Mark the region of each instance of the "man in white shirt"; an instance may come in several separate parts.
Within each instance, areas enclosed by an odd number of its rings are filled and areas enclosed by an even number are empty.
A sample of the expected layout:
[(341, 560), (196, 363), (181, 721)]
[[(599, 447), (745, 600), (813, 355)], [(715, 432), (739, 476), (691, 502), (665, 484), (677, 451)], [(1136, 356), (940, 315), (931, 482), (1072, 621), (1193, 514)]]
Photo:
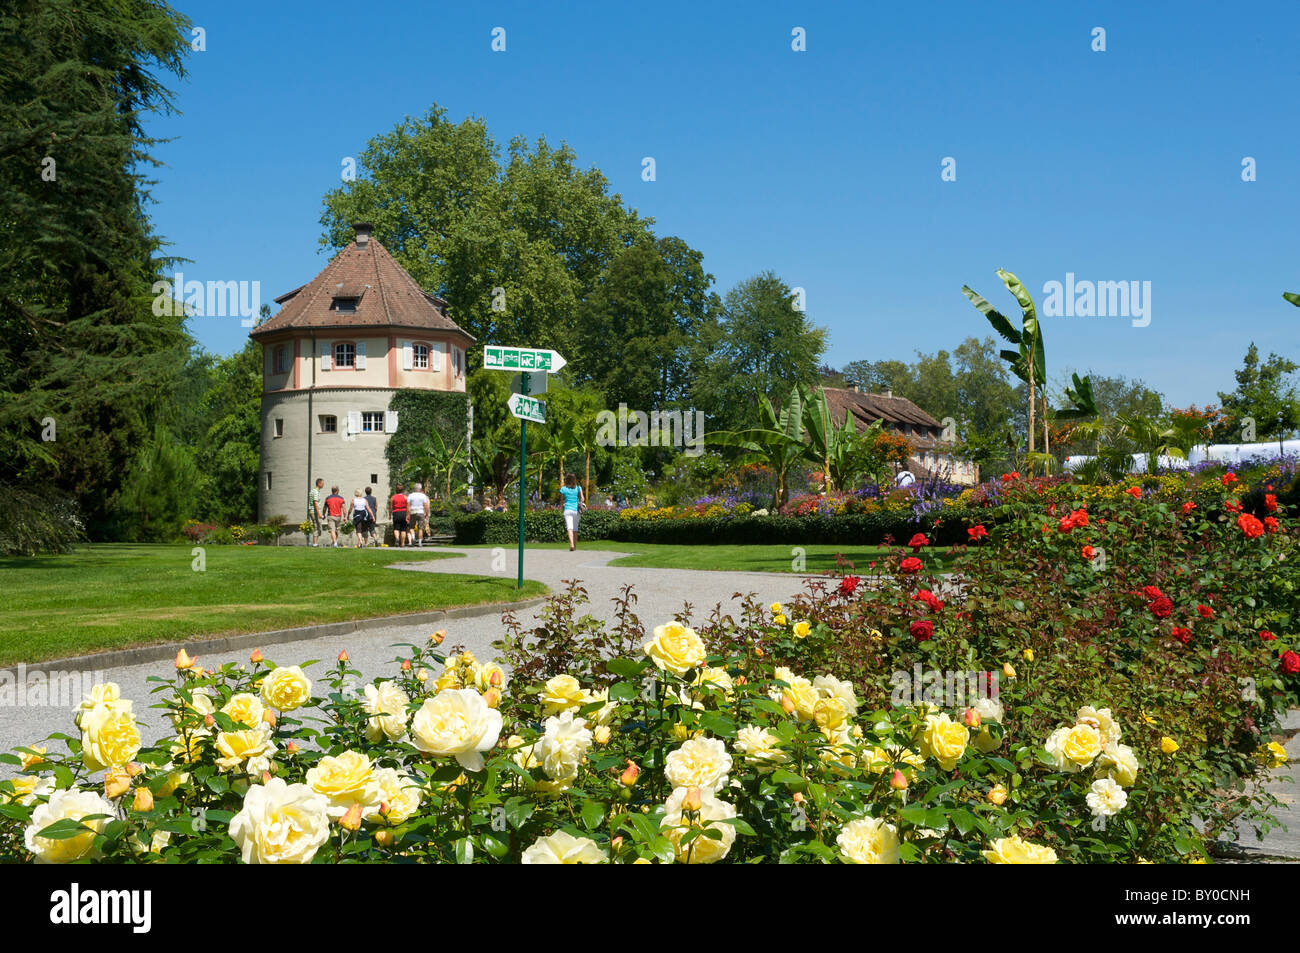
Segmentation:
[(422, 484), (417, 483), (412, 486), (412, 491), (407, 497), (409, 510), (410, 530), (415, 537), (417, 546), (422, 547), (424, 537), (429, 533), (428, 520), (428, 513), (430, 505), (430, 498), (422, 491)]

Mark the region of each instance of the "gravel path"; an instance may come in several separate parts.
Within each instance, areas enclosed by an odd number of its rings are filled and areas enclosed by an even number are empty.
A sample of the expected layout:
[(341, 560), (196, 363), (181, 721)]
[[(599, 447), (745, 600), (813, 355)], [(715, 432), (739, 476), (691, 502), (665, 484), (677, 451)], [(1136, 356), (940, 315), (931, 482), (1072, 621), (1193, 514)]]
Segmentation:
[[(634, 610), (648, 629), (672, 618), (686, 600), (692, 603), (694, 618), (703, 619), (719, 601), (730, 612), (740, 607), (732, 594), (754, 592), (762, 603), (787, 599), (802, 590), (802, 577), (783, 574), (613, 567), (606, 565), (622, 553), (581, 549), (577, 551), (530, 549), (525, 554), (525, 577), (543, 582), (556, 592), (564, 590), (564, 579), (580, 579), (591, 599), (585, 610), (600, 619), (613, 619), (612, 600), (624, 583), (633, 583), (638, 598)], [(312, 658), (331, 662), (343, 648), (366, 681), (391, 670), (398, 653), (394, 643), (422, 643), (437, 626), (396, 624), (385, 627), (264, 647), (264, 656), (281, 664), (295, 664)], [(0, 707), (0, 752), (38, 741), (56, 731), (76, 734), (67, 707)], [(147, 742), (165, 735), (161, 712), (148, 706), (154, 703), (149, 675), (169, 676), (171, 666), (163, 661), (106, 669), (102, 679), (118, 683), (125, 698), (132, 699)], [(515, 547), (496, 549), (454, 550), (463, 554), (460, 558), (393, 565), (398, 571), (516, 576), (517, 558)], [(490, 643), (501, 635), (500, 615), (493, 614), (447, 622), (447, 645), (462, 644), (481, 658), (492, 658)], [(248, 652), (199, 658), (200, 664), (210, 669), (228, 661), (245, 662)], [(525, 627), (535, 619), (538, 607), (521, 614)], [(0, 774), (10, 774), (8, 765), (0, 765)]]

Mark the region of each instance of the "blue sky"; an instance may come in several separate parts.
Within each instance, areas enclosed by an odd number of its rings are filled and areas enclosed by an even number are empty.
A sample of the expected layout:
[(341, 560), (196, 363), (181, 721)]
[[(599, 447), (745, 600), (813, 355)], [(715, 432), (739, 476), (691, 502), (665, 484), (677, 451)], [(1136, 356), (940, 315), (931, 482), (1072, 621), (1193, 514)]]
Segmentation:
[[(259, 280), (263, 302), (312, 278), (327, 260), (319, 248), (321, 196), (339, 182), (342, 158), (358, 155), (367, 139), (437, 102), (455, 119), (481, 115), (502, 146), (515, 134), (569, 142), (583, 166), (598, 166), (627, 204), (701, 251), (720, 292), (764, 268), (806, 290), (808, 315), (829, 330), (828, 362), (902, 357), (953, 346), (988, 327), (959, 291), (968, 283), (1007, 313), (1016, 307), (993, 273), (1002, 266), (1020, 275), (1041, 307), (1045, 281), (1151, 281), (1150, 324), (1138, 328), (1126, 317), (1045, 318), (1049, 370), (1054, 380), (1070, 369), (1142, 378), (1178, 405), (1209, 402), (1228, 388), (1249, 342), (1300, 359), (1300, 314), (1280, 294), (1300, 288), (1300, 131), (1294, 109), (1300, 98), (1300, 4), (1262, 1), (1239, 9), (1208, 3), (838, 3), (609, 3), (181, 2), (176, 5), (206, 31), (206, 50), (190, 55), (188, 78), (175, 86), (180, 114), (151, 121), (150, 132), (175, 140), (159, 147), (152, 218), (191, 280)], [(244, 341), (239, 318), (195, 318), (191, 328), (207, 349), (228, 354)], [(943, 157), (956, 159), (956, 182), (940, 181)], [(506, 28), (506, 52), (491, 51), (492, 29)], [(656, 158), (657, 181), (640, 178), (645, 155)], [(806, 29), (806, 53), (790, 49), (795, 26)], [(1257, 181), (1242, 182), (1242, 159), (1257, 162)], [(1105, 28), (1106, 52), (1092, 51), (1093, 27)]]

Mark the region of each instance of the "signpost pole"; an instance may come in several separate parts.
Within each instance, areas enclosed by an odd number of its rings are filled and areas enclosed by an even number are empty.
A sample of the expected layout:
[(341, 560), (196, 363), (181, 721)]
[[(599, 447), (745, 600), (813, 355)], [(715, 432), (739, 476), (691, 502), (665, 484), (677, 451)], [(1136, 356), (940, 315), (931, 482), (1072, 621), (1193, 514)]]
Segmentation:
[[(518, 560), (517, 588), (522, 589), (523, 581), (526, 487), (526, 444), (527, 420), (520, 419), (521, 429), (519, 483)], [(529, 375), (524, 372), (521, 376), (521, 391), (525, 396), (529, 393)]]

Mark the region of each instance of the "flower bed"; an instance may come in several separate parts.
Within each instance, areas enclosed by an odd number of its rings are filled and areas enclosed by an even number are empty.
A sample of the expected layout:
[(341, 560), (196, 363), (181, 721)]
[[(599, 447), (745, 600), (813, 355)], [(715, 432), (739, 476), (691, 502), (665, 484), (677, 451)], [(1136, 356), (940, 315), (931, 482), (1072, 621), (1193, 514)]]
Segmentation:
[(929, 537), (918, 533), (875, 568), (872, 586), (855, 576), (828, 577), (791, 601), (642, 631), (626, 589), (609, 627), (579, 613), (584, 596), (576, 586), (549, 601), (541, 620), (544, 642), (511, 621), (499, 646), (500, 664), (441, 650), (444, 633), (403, 649), (390, 674), (361, 687), (345, 656), (312, 679), (307, 666), (274, 665), (256, 651), (247, 664), (206, 672), (183, 653), (157, 691), (176, 728), (168, 743), (142, 747), (132, 705), (111, 685), (96, 687), (77, 713), (77, 733), (53, 736), (68, 753), (32, 748), (4, 757), (24, 772), (0, 787), (0, 861), (231, 862), (481, 861), (538, 863), (893, 862), (1202, 862), (1215, 838), (1244, 821), (1266, 828), (1273, 797), (1250, 783), (1286, 755), (1270, 737), (1297, 690), (1297, 539), (1278, 501), (1264, 497), (1265, 519), (1241, 512), (1242, 483), (1225, 475), (1183, 501), (1141, 492), (1043, 505), (1035, 491), (1002, 499), (996, 528), (971, 527), (953, 579), (927, 572)]

